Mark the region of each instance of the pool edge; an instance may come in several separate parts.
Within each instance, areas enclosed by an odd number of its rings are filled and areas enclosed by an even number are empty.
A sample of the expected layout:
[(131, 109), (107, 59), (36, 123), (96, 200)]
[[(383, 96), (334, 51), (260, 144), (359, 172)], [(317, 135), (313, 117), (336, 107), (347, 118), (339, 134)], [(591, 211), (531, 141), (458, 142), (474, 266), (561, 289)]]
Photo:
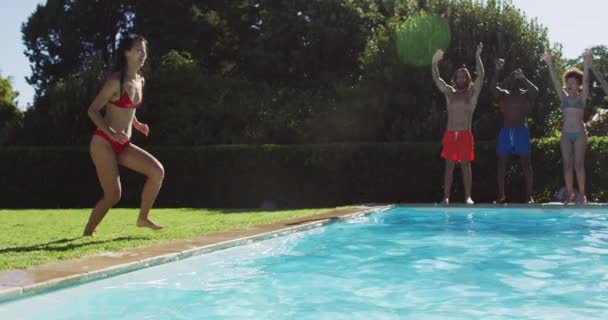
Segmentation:
[[(0, 272), (0, 305), (9, 302), (44, 293), (120, 275), (147, 268), (186, 259), (191, 257), (209, 253), (250, 243), (257, 242), (319, 227), (344, 219), (367, 215), (374, 212), (384, 211), (394, 207), (394, 203), (381, 205), (360, 205), (344, 209), (336, 209), (313, 216), (305, 217), (292, 221), (288, 220), (277, 223), (230, 231), (235, 237), (222, 241), (191, 246), (185, 245), (189, 240), (179, 240), (121, 252), (108, 252), (93, 256), (73, 260), (80, 260), (84, 261), (97, 258), (110, 256), (115, 254), (121, 257), (126, 256), (128, 261), (117, 261), (106, 266), (90, 270), (83, 267), (81, 272), (72, 272), (61, 270), (62, 261), (60, 262), (37, 266), (24, 270), (11, 270)], [(17, 280), (10, 279), (12, 274), (32, 281), (26, 284), (19, 284)], [(173, 243), (181, 243), (184, 249), (163, 249), (163, 247)], [(128, 257), (131, 252), (143, 252), (141, 257), (135, 255)], [(51, 272), (40, 277), (35, 273), (40, 271)], [(197, 239), (206, 238), (202, 236)], [(5, 281), (1, 281), (4, 277)]]

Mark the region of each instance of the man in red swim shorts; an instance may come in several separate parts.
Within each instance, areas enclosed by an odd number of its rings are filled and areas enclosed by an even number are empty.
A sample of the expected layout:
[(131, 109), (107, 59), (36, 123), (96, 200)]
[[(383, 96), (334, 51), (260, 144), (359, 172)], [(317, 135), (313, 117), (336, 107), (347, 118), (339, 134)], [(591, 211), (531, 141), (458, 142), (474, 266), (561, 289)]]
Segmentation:
[(482, 44), (479, 43), (476, 53), (476, 69), (477, 77), (474, 83), (469, 72), (466, 68), (459, 68), (452, 77), (451, 85), (447, 84), (439, 75), (438, 62), (443, 59), (443, 52), (439, 49), (435, 54), (432, 61), (432, 73), (434, 81), (441, 92), (445, 95), (448, 115), (447, 126), (442, 142), (443, 148), (440, 156), (445, 159), (444, 191), (443, 204), (449, 204), (449, 200), (455, 164), (460, 162), (465, 192), (465, 203), (470, 204), (474, 203), (471, 197), (472, 180), (471, 163), (474, 159), (474, 140), (471, 130), (472, 118), (483, 83), (484, 75), (484, 70), (481, 58)]

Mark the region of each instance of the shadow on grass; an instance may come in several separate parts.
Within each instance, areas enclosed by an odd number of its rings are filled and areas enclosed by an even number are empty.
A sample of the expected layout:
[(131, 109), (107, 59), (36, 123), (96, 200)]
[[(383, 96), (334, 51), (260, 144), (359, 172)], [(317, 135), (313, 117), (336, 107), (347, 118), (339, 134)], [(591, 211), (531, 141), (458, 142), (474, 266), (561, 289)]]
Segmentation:
[(47, 243), (21, 247), (4, 248), (0, 249), (0, 254), (9, 253), (17, 253), (37, 251), (66, 251), (78, 248), (112, 242), (140, 240), (149, 240), (149, 237), (141, 236), (124, 236), (111, 239), (78, 243), (74, 243), (74, 241), (83, 239), (83, 237), (69, 238), (53, 241)]

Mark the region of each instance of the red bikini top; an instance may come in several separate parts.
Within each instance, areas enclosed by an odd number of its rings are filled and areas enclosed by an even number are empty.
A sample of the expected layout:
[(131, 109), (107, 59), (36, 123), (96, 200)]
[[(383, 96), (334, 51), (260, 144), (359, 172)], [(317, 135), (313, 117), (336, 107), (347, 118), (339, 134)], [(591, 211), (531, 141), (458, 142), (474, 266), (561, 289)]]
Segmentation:
[(133, 104), (133, 103), (125, 88), (123, 92), (123, 94), (119, 100), (114, 101), (110, 101), (109, 103), (117, 107), (122, 108), (130, 108), (134, 109), (138, 107), (142, 104), (143, 100), (143, 96), (137, 104)]
[[(123, 93), (119, 100), (114, 101), (110, 101), (109, 103), (117, 107), (122, 108), (133, 109), (137, 108), (142, 104), (143, 100), (143, 91), (139, 101), (137, 104), (133, 104), (132, 100), (128, 94), (126, 89), (125, 88), (123, 91), (123, 80), (124, 75), (122, 74), (121, 73), (120, 80), (120, 87), (123, 92)], [(142, 79), (142, 90), (143, 88), (143, 77)]]

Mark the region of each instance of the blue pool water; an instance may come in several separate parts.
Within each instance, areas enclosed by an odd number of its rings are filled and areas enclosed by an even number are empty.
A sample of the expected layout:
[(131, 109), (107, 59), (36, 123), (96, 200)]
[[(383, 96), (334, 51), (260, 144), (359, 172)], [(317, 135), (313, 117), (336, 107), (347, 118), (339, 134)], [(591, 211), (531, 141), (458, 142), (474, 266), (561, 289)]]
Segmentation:
[(332, 319), (608, 319), (608, 214), (605, 210), (570, 209), (558, 210), (525, 209), (457, 209), (397, 207), (393, 209), (285, 236), (225, 250), (0, 305), (0, 319)]

